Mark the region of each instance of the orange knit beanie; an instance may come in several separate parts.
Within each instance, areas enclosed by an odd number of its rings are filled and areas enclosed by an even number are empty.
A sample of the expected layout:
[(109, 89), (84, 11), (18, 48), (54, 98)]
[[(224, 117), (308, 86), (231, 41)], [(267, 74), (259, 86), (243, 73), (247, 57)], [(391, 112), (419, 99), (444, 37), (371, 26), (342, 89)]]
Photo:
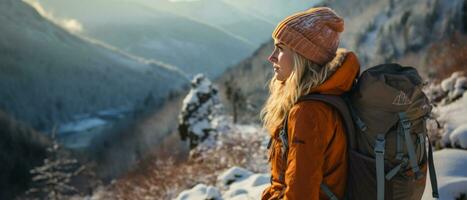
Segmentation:
[(317, 7), (289, 16), (278, 24), (272, 35), (275, 40), (281, 42), (288, 47), (319, 65), (324, 65), (335, 57), (339, 42), (339, 35), (344, 29), (344, 20), (336, 14), (332, 9), (325, 7)]

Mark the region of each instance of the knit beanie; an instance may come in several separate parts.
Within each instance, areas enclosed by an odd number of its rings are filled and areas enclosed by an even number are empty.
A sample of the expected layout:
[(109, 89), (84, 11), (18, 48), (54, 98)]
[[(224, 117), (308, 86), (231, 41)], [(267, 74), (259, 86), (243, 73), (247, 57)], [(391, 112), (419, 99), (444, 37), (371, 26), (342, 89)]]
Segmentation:
[(324, 65), (335, 57), (339, 42), (339, 35), (344, 29), (344, 20), (336, 14), (332, 9), (325, 7), (318, 7), (297, 13), (286, 18), (278, 24), (272, 35), (275, 40), (280, 42), (306, 58), (320, 65)]

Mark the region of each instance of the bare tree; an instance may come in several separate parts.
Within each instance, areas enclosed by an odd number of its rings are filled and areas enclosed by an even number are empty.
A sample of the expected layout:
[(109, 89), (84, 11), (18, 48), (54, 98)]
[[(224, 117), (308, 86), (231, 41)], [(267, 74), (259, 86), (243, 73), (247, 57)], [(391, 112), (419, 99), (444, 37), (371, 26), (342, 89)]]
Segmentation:
[(29, 196), (42, 199), (43, 198), (54, 200), (63, 199), (68, 196), (76, 194), (78, 192), (76, 188), (70, 185), (70, 180), (85, 170), (85, 165), (80, 165), (76, 159), (69, 158), (70, 156), (61, 151), (61, 147), (56, 140), (56, 129), (53, 129), (52, 134), (52, 139), (53, 141), (52, 146), (47, 148), (47, 156), (44, 160), (43, 165), (34, 168), (29, 172), (33, 175), (32, 180), (33, 181), (32, 186), (25, 194)]
[(246, 98), (240, 88), (238, 88), (232, 79), (229, 80), (224, 82), (227, 100), (229, 100), (231, 104), (233, 112), (233, 122), (237, 124), (239, 114), (239, 110), (246, 107)]

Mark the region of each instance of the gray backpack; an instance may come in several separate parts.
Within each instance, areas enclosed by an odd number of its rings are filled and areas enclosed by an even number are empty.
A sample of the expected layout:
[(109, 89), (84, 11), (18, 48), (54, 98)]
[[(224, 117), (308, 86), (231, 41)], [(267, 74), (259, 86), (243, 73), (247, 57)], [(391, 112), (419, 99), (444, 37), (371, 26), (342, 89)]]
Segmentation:
[[(417, 71), (411, 67), (403, 67), (397, 64), (383, 64), (371, 68), (363, 72), (350, 92), (341, 96), (313, 94), (301, 97), (298, 102), (312, 100), (325, 102), (339, 111), (347, 129), (349, 152), (349, 173), (346, 198), (360, 200), (373, 199), (421, 199), (425, 188), (427, 167), (429, 168), (433, 197), (438, 198), (437, 180), (433, 163), (432, 148), (427, 135), (426, 121), (431, 111), (431, 106), (429, 100), (422, 91), (422, 80)], [(337, 199), (326, 186), (321, 185), (321, 189), (332, 199)]]

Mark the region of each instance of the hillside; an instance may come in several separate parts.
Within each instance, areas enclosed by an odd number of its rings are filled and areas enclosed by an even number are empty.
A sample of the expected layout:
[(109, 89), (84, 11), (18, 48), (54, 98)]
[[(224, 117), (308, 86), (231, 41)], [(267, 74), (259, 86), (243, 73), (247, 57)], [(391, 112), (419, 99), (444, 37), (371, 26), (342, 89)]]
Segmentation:
[[(133, 170), (90, 196), (96, 199), (144, 199), (156, 196), (162, 199), (193, 200), (213, 199), (217, 200), (240, 199), (259, 199), (263, 190), (270, 185), (270, 166), (268, 162), (268, 143), (269, 135), (258, 123), (231, 123), (232, 116), (217, 115), (218, 120), (213, 120), (211, 125), (219, 125), (213, 121), (222, 121), (222, 125), (217, 127), (206, 140), (190, 151), (186, 160), (181, 160), (176, 157), (178, 153), (174, 146), (181, 146), (178, 137), (164, 143), (165, 153), (146, 158)], [(428, 120), (428, 133), (434, 144), (434, 163), (436, 168), (440, 199), (461, 199), (466, 192), (467, 174), (465, 169), (467, 162), (467, 131), (466, 122), (467, 96), (465, 96), (467, 87), (466, 77), (454, 72), (451, 77), (424, 89), (429, 98), (436, 98), (433, 115), (443, 126), (439, 127), (433, 126), (434, 120)], [(427, 177), (425, 191), (422, 199), (432, 199), (431, 186)], [(443, 143), (440, 147), (439, 142)], [(190, 95), (186, 96), (191, 99)]]
[[(344, 1), (332, 0), (324, 3), (334, 9), (345, 18), (346, 23), (344, 33), (342, 36), (342, 46), (355, 50), (360, 60), (365, 68), (384, 62), (401, 62), (405, 64), (418, 66), (421, 71), (427, 76), (434, 77), (438, 68), (432, 65), (428, 60), (434, 55), (429, 52), (431, 46), (439, 42), (448, 38), (452, 38), (456, 33), (467, 34), (467, 20), (466, 16), (467, 8), (467, 2), (462, 0), (445, 1), (439, 0), (397, 0), (383, 1), (357, 0)], [(348, 9), (348, 5), (352, 5), (352, 9)]]
[[(267, 97), (268, 86), (268, 82), (273, 75), (272, 65), (267, 60), (268, 57), (273, 50), (274, 46), (272, 41), (269, 42), (264, 44), (253, 53), (252, 56), (239, 63), (239, 64), (226, 70), (226, 72), (215, 81), (219, 86), (221, 98), (224, 102), (228, 101), (225, 96), (226, 90), (225, 83), (228, 82), (232, 83), (237, 90), (246, 97), (249, 105), (248, 108), (240, 108), (240, 116), (239, 122), (250, 122), (254, 121), (259, 122), (259, 112)], [(225, 103), (227, 108), (231, 109), (230, 103)]]
[[(144, 105), (144, 99), (152, 99), (153, 103), (161, 102), (171, 90), (176, 89), (186, 82), (185, 76), (172, 67), (159, 64), (155, 61), (143, 61), (119, 52), (94, 44), (70, 34), (42, 17), (30, 6), (20, 1), (8, 0), (1, 2), (0, 23), (3, 28), (0, 34), (0, 108), (16, 119), (24, 122), (39, 130), (50, 130), (52, 126), (80, 119), (98, 111), (121, 108), (130, 111)], [(168, 85), (161, 84), (169, 81), (174, 84)]]
[(157, 4), (151, 7), (142, 3), (119, 0), (92, 0), (78, 1), (67, 0), (61, 1), (39, 0), (45, 11), (52, 13), (57, 18), (65, 18), (74, 19), (82, 25), (83, 30), (80, 34), (102, 41), (129, 53), (149, 59), (155, 59), (178, 67), (189, 75), (202, 72), (212, 77), (220, 74), (226, 67), (234, 64), (248, 56), (257, 46), (248, 40), (217, 26), (184, 16), (183, 13), (173, 13), (165, 11)]
[(51, 141), (45, 136), (33, 130), (26, 125), (10, 118), (7, 114), (0, 110), (0, 136), (2, 139), (0, 142), (0, 162), (3, 163), (0, 167), (0, 199), (10, 199), (23, 192), (30, 186), (30, 182), (31, 176), (29, 172), (30, 169), (41, 164), (42, 160), (46, 157), (46, 147), (51, 144)]
[[(230, 102), (225, 99), (225, 82), (229, 82), (244, 95), (251, 106), (242, 109), (240, 124), (232, 124), (232, 129), (218, 136), (215, 144), (219, 145), (210, 149), (200, 148), (204, 152), (192, 151), (189, 158), (185, 162), (173, 157), (181, 154), (172, 147), (183, 146), (175, 132), (163, 146), (164, 154), (146, 159), (134, 170), (93, 196), (103, 198), (116, 196), (122, 198), (130, 196), (137, 199), (141, 199), (153, 196), (161, 196), (172, 200), (176, 195), (180, 199), (257, 199), (263, 188), (269, 184), (267, 171), (268, 166), (264, 163), (267, 159), (266, 153), (267, 135), (255, 121), (259, 121), (258, 114), (267, 94), (267, 82), (272, 74), (272, 65), (266, 61), (273, 48), (271, 40), (256, 50), (251, 56), (237, 65), (231, 67), (220, 77), (215, 81), (220, 88), (219, 94), (223, 95), (224, 105), (228, 107)], [(457, 25), (455, 30), (437, 39), (430, 40), (425, 46), (418, 49), (406, 50), (406, 54), (402, 54), (396, 57), (388, 57), (387, 61), (395, 61), (409, 63), (427, 62), (425, 54), (439, 54), (432, 59), (437, 59), (432, 70), (439, 72), (443, 70), (449, 75), (456, 69), (465, 70), (465, 50), (466, 43), (464, 30)], [(440, 170), (439, 176), (442, 197), (459, 197), (463, 191), (461, 187), (465, 186), (465, 173), (458, 173), (466, 165), (458, 165), (458, 159), (465, 160), (466, 151), (447, 149), (435, 153), (435, 164)], [(331, 1), (329, 6), (333, 7), (332, 2), (337, 8), (342, 10), (347, 26), (369, 23), (371, 17), (359, 15), (365, 6), (376, 9), (375, 13), (382, 10), (391, 9), (386, 7), (385, 1), (363, 1), (351, 1), (356, 8), (363, 8), (351, 13), (344, 9), (344, 1)], [(401, 0), (397, 2), (406, 7), (395, 6), (391, 12), (398, 13), (400, 9), (417, 10), (419, 5), (426, 5), (423, 1)], [(458, 100), (444, 114), (456, 120), (465, 119), (464, 115), (449, 115), (455, 108), (458, 114), (463, 112), (459, 109), (465, 101)], [(349, 41), (343, 41), (342, 45), (358, 53), (372, 55), (370, 50), (357, 46), (353, 50), (349, 43), (353, 42), (353, 37), (343, 35)], [(437, 130), (445, 136), (449, 135), (446, 131), (451, 132), (456, 135), (465, 135), (465, 126)], [(373, 62), (378, 63), (377, 57), (371, 57), (362, 59), (363, 66), (369, 66)], [(448, 14), (459, 17), (463, 11), (459, 10), (451, 12), (441, 9), (444, 16)], [(416, 64), (421, 73), (428, 74), (425, 68)], [(442, 79), (444, 75), (436, 74), (432, 77), (438, 80)], [(443, 155), (451, 152), (455, 153), (445, 160)], [(434, 18), (432, 22), (437, 23), (443, 18)], [(399, 32), (391, 32), (393, 38), (398, 36)], [(233, 166), (243, 167), (251, 171), (245, 171)], [(459, 1), (450, 1), (458, 6)], [(385, 56), (375, 52), (374, 56)], [(457, 66), (457, 68), (449, 68), (444, 66)], [(431, 192), (426, 191), (428, 199)], [(351, 35), (352, 30), (346, 27)], [(404, 25), (397, 27), (404, 29)], [(395, 20), (389, 17), (388, 21)], [(364, 33), (369, 35), (372, 31)], [(182, 192), (184, 186), (187, 190)], [(445, 106), (439, 106), (440, 110)]]
[(207, 24), (225, 31), (230, 34), (256, 46), (269, 39), (270, 34), (275, 25), (267, 20), (257, 16), (253, 13), (242, 10), (225, 1), (213, 0), (189, 1), (180, 1), (176, 2), (168, 1), (138, 0), (143, 4), (149, 7), (167, 12), (194, 20), (201, 23)]

